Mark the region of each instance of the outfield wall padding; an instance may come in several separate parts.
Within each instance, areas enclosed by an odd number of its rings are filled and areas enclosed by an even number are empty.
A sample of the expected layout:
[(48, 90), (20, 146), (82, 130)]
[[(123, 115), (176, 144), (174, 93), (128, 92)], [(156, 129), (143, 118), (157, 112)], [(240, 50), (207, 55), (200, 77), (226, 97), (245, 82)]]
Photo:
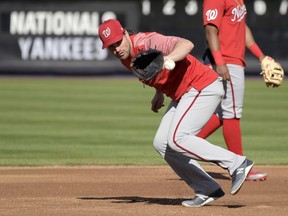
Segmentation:
[[(179, 36), (189, 39), (196, 45), (191, 54), (201, 59), (206, 46), (206, 42), (202, 22), (202, 0), (124, 0), (117, 1), (105, 0), (93, 1), (55, 0), (49, 1), (45, 0), (39, 1), (27, 0), (23, 1), (9, 0), (1, 0), (0, 5), (0, 74), (74, 74), (81, 75), (125, 74), (129, 72), (106, 50), (102, 50), (98, 34), (98, 26), (104, 20), (110, 18), (118, 18), (125, 27), (136, 31), (155, 31), (165, 34)], [(247, 23), (251, 28), (256, 40), (265, 53), (277, 59), (287, 71), (288, 53), (288, 0), (256, 0), (254, 1), (246, 1), (247, 15)], [(247, 73), (259, 73), (259, 63), (248, 51), (246, 55), (247, 65)]]

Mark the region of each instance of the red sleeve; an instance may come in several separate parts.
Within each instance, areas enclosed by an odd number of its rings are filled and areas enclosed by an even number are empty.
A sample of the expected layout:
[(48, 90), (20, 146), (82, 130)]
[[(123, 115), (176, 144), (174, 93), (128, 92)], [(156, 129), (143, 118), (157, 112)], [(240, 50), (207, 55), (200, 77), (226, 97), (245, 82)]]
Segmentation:
[(123, 60), (121, 60), (121, 62), (124, 66), (130, 70), (131, 70), (130, 64), (133, 57), (141, 51), (143, 50), (147, 50), (150, 48), (156, 49), (162, 51), (164, 55), (168, 54), (173, 50), (175, 45), (180, 39), (179, 37), (171, 36), (166, 36), (156, 32), (141, 32), (131, 36), (130, 36), (132, 43), (133, 48), (131, 56), (127, 59)]
[(203, 5), (203, 25), (206, 26), (207, 24), (211, 24), (216, 26), (219, 29), (220, 24), (224, 13), (225, 11), (225, 0), (204, 0)]
[(134, 38), (134, 49), (137, 48), (142, 47), (146, 50), (150, 48), (156, 49), (162, 51), (164, 55), (166, 55), (170, 53), (173, 49), (175, 45), (180, 39), (179, 37), (171, 36), (166, 36), (159, 33), (153, 32), (148, 32), (146, 33), (138, 33)]

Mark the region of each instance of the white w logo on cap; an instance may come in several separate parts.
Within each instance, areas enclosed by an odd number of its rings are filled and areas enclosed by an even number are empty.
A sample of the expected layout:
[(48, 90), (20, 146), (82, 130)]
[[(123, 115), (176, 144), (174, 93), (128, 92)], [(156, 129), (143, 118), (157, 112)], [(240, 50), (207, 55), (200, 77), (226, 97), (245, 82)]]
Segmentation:
[(110, 28), (108, 26), (106, 29), (102, 31), (102, 34), (105, 36), (103, 37), (107, 37), (106, 38), (110, 36), (111, 32)]

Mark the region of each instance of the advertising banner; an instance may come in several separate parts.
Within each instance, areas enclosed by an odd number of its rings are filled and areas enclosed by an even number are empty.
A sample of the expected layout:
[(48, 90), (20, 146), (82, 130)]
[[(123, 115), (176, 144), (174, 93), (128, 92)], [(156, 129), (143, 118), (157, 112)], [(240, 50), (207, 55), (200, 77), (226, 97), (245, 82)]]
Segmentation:
[[(111, 18), (118, 18), (124, 26), (136, 32), (141, 31), (157, 31), (164, 34), (179, 36), (189, 39), (196, 45), (191, 54), (201, 59), (206, 46), (204, 31), (202, 24), (202, 0), (133, 0), (113, 1), (109, 0), (101, 1), (76, 1), (72, 0), (52, 1), (43, 0), (39, 1), (1, 0), (0, 5), (0, 73), (9, 74), (13, 73), (22, 74), (41, 74), (45, 73), (54, 74), (96, 74), (127, 73), (126, 69), (119, 64), (117, 59), (101, 48), (101, 42), (98, 36), (98, 26), (105, 20)], [(256, 40), (265, 53), (274, 57), (287, 67), (288, 51), (287, 46), (288, 36), (288, 0), (278, 0), (272, 1), (264, 0), (246, 1), (247, 12), (247, 23), (251, 28)], [(247, 53), (247, 71), (259, 71), (259, 65), (254, 57)]]

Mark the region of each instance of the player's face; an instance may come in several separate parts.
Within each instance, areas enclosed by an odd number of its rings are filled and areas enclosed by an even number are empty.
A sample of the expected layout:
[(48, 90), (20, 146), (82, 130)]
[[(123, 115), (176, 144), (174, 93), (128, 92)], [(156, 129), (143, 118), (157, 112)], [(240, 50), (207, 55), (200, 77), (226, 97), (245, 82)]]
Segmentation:
[(122, 60), (124, 60), (130, 57), (131, 53), (131, 44), (128, 33), (125, 31), (123, 38), (123, 39), (107, 47), (108, 50), (116, 57)]

